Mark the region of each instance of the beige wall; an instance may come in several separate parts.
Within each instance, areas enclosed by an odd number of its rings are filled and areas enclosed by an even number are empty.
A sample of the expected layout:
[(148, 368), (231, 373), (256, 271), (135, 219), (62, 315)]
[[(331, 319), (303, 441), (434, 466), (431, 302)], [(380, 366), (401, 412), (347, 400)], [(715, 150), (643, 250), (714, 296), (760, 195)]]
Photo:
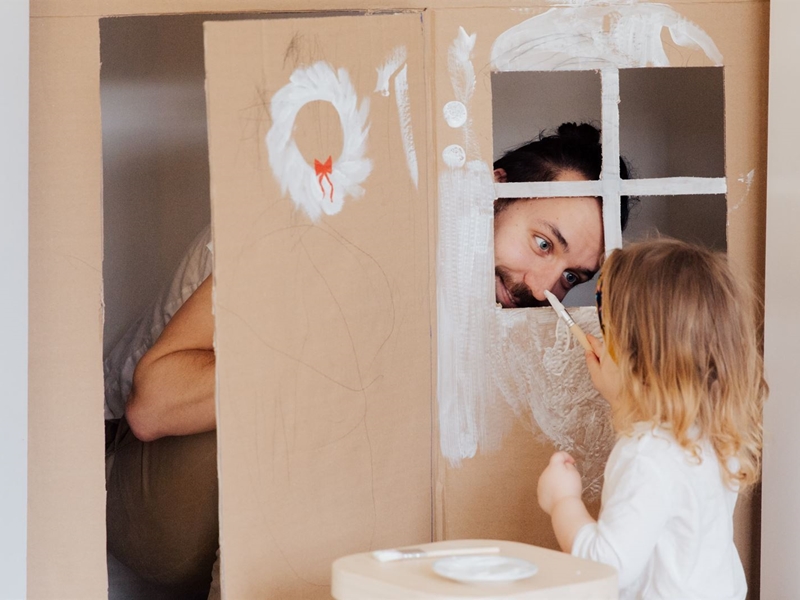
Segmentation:
[(769, 136), (769, 166), (767, 212), (765, 354), (767, 378), (772, 390), (764, 412), (765, 443), (763, 472), (762, 537), (762, 571), (761, 594), (764, 599), (776, 600), (796, 598), (800, 592), (800, 519), (797, 515), (800, 504), (800, 436), (797, 431), (800, 418), (796, 375), (800, 359), (800, 322), (796, 300), (800, 292), (800, 278), (796, 277), (800, 251), (797, 238), (800, 231), (800, 174), (797, 145), (800, 134), (797, 117), (797, 77), (800, 70), (800, 39), (795, 31), (800, 18), (800, 4), (795, 0), (771, 0), (771, 17)]

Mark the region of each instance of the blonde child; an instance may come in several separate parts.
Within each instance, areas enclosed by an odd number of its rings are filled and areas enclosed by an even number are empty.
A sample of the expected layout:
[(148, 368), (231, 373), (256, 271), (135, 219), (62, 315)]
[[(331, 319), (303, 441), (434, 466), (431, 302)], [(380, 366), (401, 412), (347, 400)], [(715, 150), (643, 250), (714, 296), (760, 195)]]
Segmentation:
[(734, 279), (723, 256), (677, 241), (663, 239), (634, 244), (612, 253), (602, 268), (596, 297), (604, 343), (589, 337), (596, 354), (587, 352), (586, 361), (595, 387), (610, 404), (618, 440), (606, 464), (601, 508), (597, 522), (589, 515), (581, 499), (581, 480), (572, 458), (564, 451), (554, 454), (538, 483), (539, 504), (550, 516), (558, 542), (564, 551), (616, 567), (619, 575), (620, 598), (709, 599), (744, 599), (747, 588), (741, 563), (733, 541), (733, 512), (738, 493), (758, 480), (762, 438), (761, 409), (767, 394), (752, 298)]

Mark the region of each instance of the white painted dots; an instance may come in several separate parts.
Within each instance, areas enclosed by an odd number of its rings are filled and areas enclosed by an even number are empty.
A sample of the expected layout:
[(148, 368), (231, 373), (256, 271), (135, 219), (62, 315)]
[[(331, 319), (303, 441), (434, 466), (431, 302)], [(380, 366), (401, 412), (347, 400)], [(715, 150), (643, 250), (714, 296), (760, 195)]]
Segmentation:
[(451, 128), (457, 128), (461, 127), (466, 123), (467, 117), (467, 108), (462, 102), (456, 101), (450, 101), (445, 104), (443, 108), (443, 115), (446, 122)]
[(463, 167), (466, 161), (466, 152), (460, 145), (454, 144), (448, 146), (443, 150), (442, 155), (443, 160), (450, 168), (458, 168)]

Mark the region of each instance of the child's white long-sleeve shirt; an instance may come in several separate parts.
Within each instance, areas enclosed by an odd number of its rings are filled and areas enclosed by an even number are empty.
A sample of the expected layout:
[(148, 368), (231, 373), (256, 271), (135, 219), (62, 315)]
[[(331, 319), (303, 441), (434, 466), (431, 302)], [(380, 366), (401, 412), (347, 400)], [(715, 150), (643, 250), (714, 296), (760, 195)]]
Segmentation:
[(572, 554), (614, 566), (619, 572), (620, 600), (645, 598), (677, 600), (724, 599), (745, 599), (747, 587), (741, 562), (733, 541), (733, 515), (737, 494), (724, 483), (716, 456), (709, 444), (702, 445), (701, 463), (679, 446), (667, 428), (655, 428), (649, 423), (638, 423), (630, 436), (622, 437), (615, 446), (606, 465), (601, 507), (598, 522), (581, 527), (573, 543)]

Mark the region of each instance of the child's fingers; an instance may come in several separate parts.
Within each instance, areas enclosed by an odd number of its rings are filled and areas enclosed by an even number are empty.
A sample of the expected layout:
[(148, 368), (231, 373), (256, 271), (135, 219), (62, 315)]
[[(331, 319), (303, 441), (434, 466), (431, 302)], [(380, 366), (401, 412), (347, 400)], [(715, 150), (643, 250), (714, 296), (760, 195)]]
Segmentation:
[(598, 357), (601, 355), (603, 347), (603, 342), (590, 334), (586, 335), (588, 341), (593, 350), (595, 356)]
[(575, 465), (575, 460), (571, 455), (564, 451), (560, 451), (555, 453), (551, 456), (550, 463), (552, 465)]

